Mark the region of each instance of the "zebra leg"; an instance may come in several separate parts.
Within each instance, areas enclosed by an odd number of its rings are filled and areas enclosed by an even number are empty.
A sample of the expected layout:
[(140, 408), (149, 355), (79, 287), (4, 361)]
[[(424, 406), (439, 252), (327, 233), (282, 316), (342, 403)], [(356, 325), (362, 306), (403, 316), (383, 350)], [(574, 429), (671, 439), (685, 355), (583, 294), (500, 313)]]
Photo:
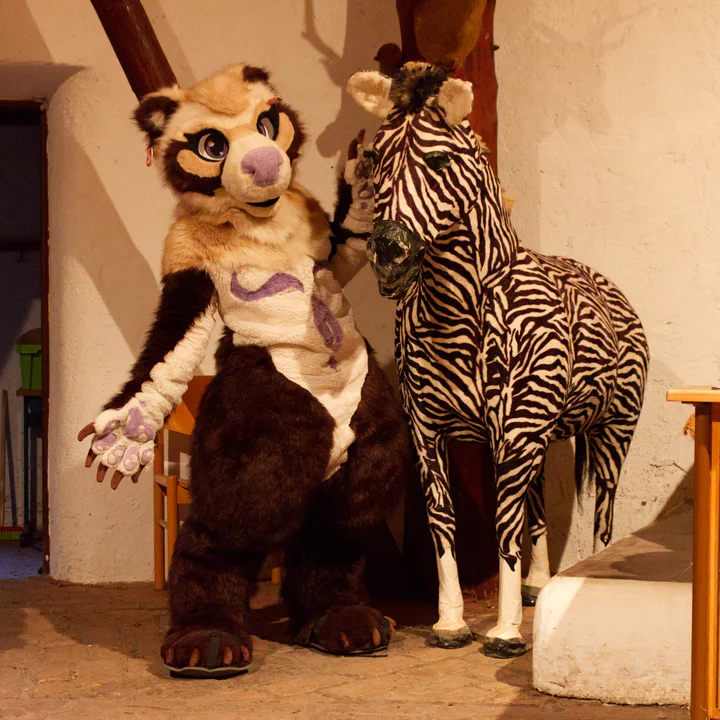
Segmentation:
[(544, 495), (544, 468), (530, 484), (527, 495), (526, 508), (528, 520), (528, 531), (531, 542), (531, 554), (529, 570), (522, 586), (522, 598), (524, 606), (534, 606), (540, 591), (550, 580), (550, 573)]
[(522, 598), (521, 547), (526, 495), (528, 489), (542, 471), (546, 446), (503, 449), (503, 457), (496, 456), (496, 482), (498, 493), (496, 527), (500, 559), (499, 580), (499, 611), (497, 624), (487, 632), (482, 652), (490, 657), (501, 658), (515, 657), (524, 654), (528, 649), (520, 632), (522, 617)]
[(426, 502), (429, 525), (435, 548), (439, 583), (439, 618), (433, 627), (428, 642), (431, 646), (447, 649), (461, 648), (470, 644), (473, 638), (472, 633), (463, 618), (464, 607), (455, 554), (455, 523), (454, 510), (449, 491), (449, 485), (446, 438), (438, 434), (433, 441), (429, 441), (418, 433), (412, 432), (418, 453), (420, 472)]

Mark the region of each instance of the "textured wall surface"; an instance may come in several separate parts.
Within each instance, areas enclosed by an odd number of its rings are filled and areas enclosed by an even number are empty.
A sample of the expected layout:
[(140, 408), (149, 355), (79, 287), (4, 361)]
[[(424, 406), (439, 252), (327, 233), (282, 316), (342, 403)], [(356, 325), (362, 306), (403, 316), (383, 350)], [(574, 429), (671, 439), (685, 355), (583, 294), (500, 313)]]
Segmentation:
[[(622, 288), (641, 316), (648, 336), (652, 359), (644, 409), (617, 496), (615, 538), (647, 524), (662, 510), (688, 494), (693, 446), (680, 432), (690, 410), (664, 402), (665, 390), (671, 386), (714, 383), (718, 376), (720, 289), (718, 284), (720, 197), (717, 169), (720, 159), (720, 4), (694, 0), (685, 3), (618, 0), (590, 3), (583, 0), (515, 0), (499, 3), (496, 19), (500, 89), (500, 168), (504, 187), (517, 198), (513, 218), (523, 243), (537, 251), (574, 257), (605, 273)], [(551, 525), (551, 550), (556, 565), (566, 566), (591, 552), (592, 498), (586, 498), (582, 516), (574, 506), (570, 448), (556, 447), (548, 473)]]

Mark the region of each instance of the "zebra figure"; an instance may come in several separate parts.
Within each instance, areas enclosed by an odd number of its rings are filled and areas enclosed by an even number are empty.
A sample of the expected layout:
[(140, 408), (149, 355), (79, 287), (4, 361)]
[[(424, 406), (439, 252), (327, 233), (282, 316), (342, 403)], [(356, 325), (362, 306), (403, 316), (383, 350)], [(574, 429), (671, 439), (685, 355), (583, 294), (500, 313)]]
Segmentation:
[(401, 394), (416, 448), (439, 573), (439, 617), (429, 641), (441, 647), (461, 647), (473, 637), (463, 618), (463, 603), (455, 556), (455, 523), (448, 478), (447, 443), (449, 436), (490, 443), (495, 463), (497, 498), (496, 529), (500, 560), (499, 622), (488, 632), (482, 651), (493, 657), (512, 657), (527, 651), (519, 629), (522, 616), (521, 540), (526, 511), (533, 552), (525, 590), (535, 594), (550, 579), (543, 494), (545, 457), (549, 444), (576, 436), (576, 459), (596, 485), (594, 528), (596, 549), (610, 540), (617, 483), (641, 409), (649, 355), (641, 321), (618, 288), (597, 272), (569, 258), (545, 256), (522, 247), (510, 222), (496, 177), (467, 119), (473, 100), (471, 84), (449, 77), (445, 69), (423, 63), (407, 63), (393, 80), (376, 72), (356, 73), (347, 88), (359, 104), (384, 120), (367, 155), (372, 162), (375, 191), (375, 223), (367, 248), (382, 295), (397, 299), (396, 354)]

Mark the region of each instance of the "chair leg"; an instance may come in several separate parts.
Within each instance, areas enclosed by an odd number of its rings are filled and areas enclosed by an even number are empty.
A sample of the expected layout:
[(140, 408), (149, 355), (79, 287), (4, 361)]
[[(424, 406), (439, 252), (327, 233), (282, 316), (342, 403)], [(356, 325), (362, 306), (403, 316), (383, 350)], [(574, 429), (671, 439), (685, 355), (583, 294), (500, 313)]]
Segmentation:
[(165, 587), (165, 530), (163, 526), (163, 521), (165, 520), (164, 503), (164, 498), (165, 494), (162, 487), (158, 484), (154, 482), (154, 586), (156, 590), (163, 590)]
[(283, 556), (282, 552), (275, 552), (270, 555), (271, 571), (271, 583), (274, 585), (280, 585), (282, 581), (282, 568)]
[(178, 482), (178, 476), (167, 476), (167, 519), (168, 541), (168, 557), (171, 562), (176, 540), (179, 530)]

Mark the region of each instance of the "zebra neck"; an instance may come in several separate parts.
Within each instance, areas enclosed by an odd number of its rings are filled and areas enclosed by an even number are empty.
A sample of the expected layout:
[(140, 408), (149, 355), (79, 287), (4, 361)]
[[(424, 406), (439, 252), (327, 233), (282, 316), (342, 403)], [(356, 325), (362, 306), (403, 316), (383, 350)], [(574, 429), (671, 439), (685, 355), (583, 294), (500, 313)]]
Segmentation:
[(512, 267), (515, 262), (520, 246), (517, 236), (506, 212), (496, 180), (494, 181), (496, 192), (491, 195), (487, 185), (481, 187), (478, 199), (465, 218), (451, 228), (436, 244), (437, 250), (455, 264), (460, 257), (466, 273), (470, 273), (480, 286), (490, 287), (496, 284)]

